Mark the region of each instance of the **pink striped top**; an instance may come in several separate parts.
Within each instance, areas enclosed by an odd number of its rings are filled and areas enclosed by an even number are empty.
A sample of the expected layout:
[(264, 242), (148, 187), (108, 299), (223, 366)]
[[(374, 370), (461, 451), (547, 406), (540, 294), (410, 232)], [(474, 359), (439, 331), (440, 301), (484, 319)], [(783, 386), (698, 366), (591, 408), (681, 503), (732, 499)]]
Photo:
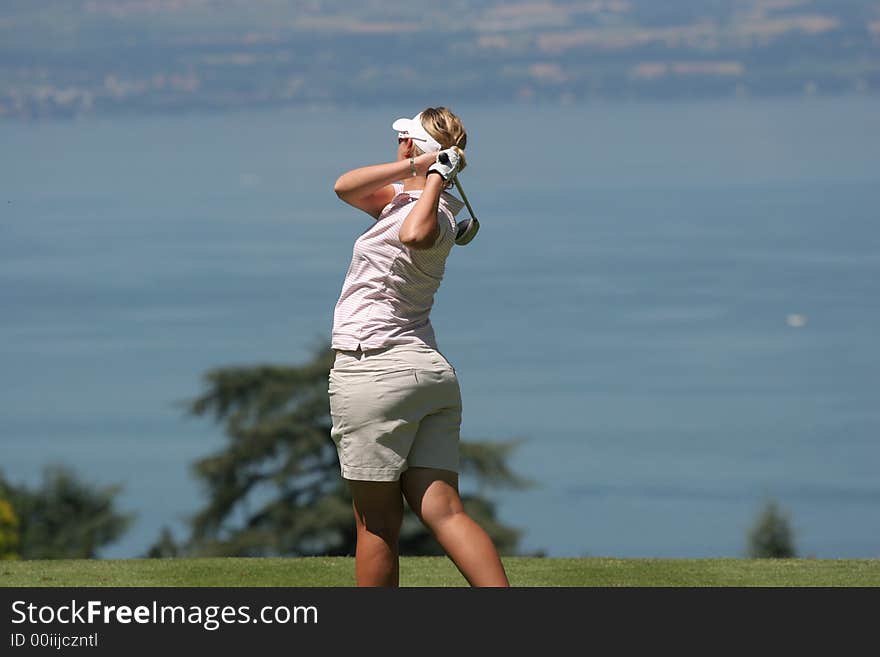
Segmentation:
[(396, 194), (374, 223), (355, 241), (352, 258), (334, 314), (331, 348), (344, 350), (369, 349), (401, 344), (424, 343), (437, 350), (436, 340), (429, 316), (435, 295), (444, 274), (446, 260), (453, 246), (456, 227), (455, 216), (464, 204), (449, 193), (442, 192), (438, 209), (439, 237), (431, 248), (421, 250), (408, 248), (399, 240), (399, 231), (406, 217), (420, 195), (421, 190), (404, 192), (402, 183), (394, 183)]

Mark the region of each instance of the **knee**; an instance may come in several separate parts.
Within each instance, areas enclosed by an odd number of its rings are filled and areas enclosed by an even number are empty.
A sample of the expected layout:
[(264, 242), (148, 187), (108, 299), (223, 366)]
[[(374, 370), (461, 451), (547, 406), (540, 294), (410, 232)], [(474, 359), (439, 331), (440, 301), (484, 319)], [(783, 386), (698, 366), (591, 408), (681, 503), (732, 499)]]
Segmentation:
[(398, 542), (401, 528), (401, 519), (398, 517), (385, 516), (377, 515), (379, 516), (365, 517), (359, 525), (361, 530), (367, 533), (374, 535), (390, 545), (394, 545)]
[(460, 499), (448, 497), (439, 499), (435, 499), (426, 504), (423, 503), (421, 510), (421, 518), (423, 523), (428, 527), (433, 529), (456, 517), (465, 513), (461, 503)]

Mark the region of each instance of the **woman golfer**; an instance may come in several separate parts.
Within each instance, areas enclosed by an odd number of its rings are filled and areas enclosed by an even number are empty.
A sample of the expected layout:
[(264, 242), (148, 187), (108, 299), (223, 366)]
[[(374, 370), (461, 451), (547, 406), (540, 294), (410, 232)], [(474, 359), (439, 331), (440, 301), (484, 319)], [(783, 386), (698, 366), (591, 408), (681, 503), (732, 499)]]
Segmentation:
[(495, 547), (486, 532), (465, 513), (458, 491), (458, 448), (462, 406), (455, 369), (438, 350), (429, 314), (457, 233), (455, 216), (463, 204), (444, 190), (465, 164), (463, 153), (467, 137), (460, 119), (445, 107), (428, 108), (415, 117), (395, 120), (392, 127), (399, 134), (396, 161), (353, 169), (339, 177), (334, 188), (340, 199), (370, 215), (375, 221), (355, 242), (352, 259), (335, 309), (331, 345), (337, 354), (329, 379), (330, 409), (333, 423), (331, 434), (337, 447), (342, 475), (350, 485), (357, 529), (356, 578), (358, 586), (398, 586), (398, 542), (403, 513), (403, 496), (472, 586), (508, 586), (508, 581)]

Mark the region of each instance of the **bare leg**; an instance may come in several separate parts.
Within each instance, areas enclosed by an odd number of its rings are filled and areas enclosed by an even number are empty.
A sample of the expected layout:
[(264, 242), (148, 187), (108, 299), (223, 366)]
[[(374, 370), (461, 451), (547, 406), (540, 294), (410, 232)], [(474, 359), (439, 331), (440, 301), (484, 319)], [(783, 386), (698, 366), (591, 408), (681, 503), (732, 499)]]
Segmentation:
[(464, 510), (458, 490), (458, 474), (452, 471), (429, 468), (410, 468), (402, 474), (401, 481), (403, 492), (411, 508), (430, 530), (466, 579), (473, 586), (485, 586), (508, 587), (509, 583), (499, 556), (489, 536)]
[(356, 566), (356, 586), (377, 586), (396, 587), (399, 583), (399, 573), (398, 544), (403, 512), (400, 482), (377, 482), (349, 480), (357, 529)]

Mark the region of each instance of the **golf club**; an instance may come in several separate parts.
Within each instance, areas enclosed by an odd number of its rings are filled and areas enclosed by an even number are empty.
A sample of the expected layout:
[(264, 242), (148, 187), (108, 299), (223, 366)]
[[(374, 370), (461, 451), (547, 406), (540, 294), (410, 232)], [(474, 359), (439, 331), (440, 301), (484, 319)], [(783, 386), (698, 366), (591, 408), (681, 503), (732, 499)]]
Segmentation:
[[(469, 214), (469, 218), (461, 221), (457, 223), (457, 229), (455, 239), (455, 243), (462, 246), (471, 242), (476, 235), (479, 229), (479, 223), (476, 217), (460, 182), (457, 175), (453, 178), (453, 182), (461, 195)], [(439, 157), (440, 161), (444, 164), (448, 164), (448, 157), (445, 153), (441, 153)]]

